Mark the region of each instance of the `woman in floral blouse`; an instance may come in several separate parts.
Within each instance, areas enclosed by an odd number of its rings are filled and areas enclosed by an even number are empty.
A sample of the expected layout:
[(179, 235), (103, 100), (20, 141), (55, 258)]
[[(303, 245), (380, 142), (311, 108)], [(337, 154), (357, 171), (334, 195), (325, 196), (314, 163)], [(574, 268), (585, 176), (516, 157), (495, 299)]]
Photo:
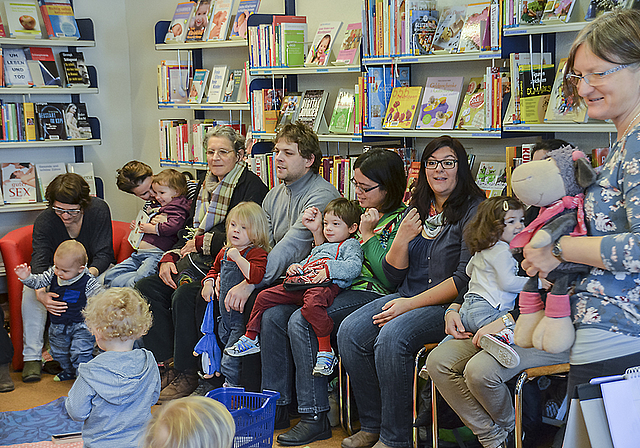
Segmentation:
[(552, 245), (539, 249), (525, 246), (523, 266), (529, 275), (539, 273), (542, 278), (560, 263), (559, 259), (593, 266), (591, 272), (576, 288), (572, 301), (572, 312), (577, 331), (570, 359), (569, 392), (575, 385), (587, 382), (594, 377), (623, 373), (626, 368), (640, 364), (640, 10), (622, 10), (604, 15), (587, 25), (573, 43), (566, 68), (565, 90), (575, 98), (580, 97), (587, 103), (589, 117), (604, 120), (610, 118), (617, 128), (617, 138), (594, 185), (588, 188), (584, 204), (589, 232), (587, 237), (562, 236), (555, 244), (562, 254), (557, 258), (551, 254)]

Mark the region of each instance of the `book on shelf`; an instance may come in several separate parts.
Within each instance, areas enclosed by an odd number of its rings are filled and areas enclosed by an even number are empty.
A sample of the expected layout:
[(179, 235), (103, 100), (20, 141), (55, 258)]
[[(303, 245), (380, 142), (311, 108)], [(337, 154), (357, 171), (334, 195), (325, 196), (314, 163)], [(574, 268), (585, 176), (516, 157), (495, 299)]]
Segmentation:
[(367, 129), (382, 129), (382, 123), (385, 116), (385, 112), (394, 87), (410, 85), (410, 70), (408, 65), (397, 66), (397, 70), (392, 74), (392, 67), (386, 66), (372, 66), (368, 68), (368, 72), (366, 93)]
[(587, 108), (581, 98), (570, 98), (565, 95), (563, 87), (564, 71), (567, 62), (567, 58), (563, 58), (559, 62), (548, 105), (544, 118), (544, 122), (571, 122), (584, 123), (587, 119)]
[(278, 89), (270, 89), (263, 89), (262, 98), (262, 119), (263, 121), (262, 130), (267, 133), (271, 133), (275, 132), (282, 100), (282, 91)]
[(189, 148), (189, 128), (187, 120), (179, 119), (174, 120), (160, 120), (160, 160), (176, 162), (183, 161), (190, 161), (192, 157), (189, 157), (190, 150), (184, 148)]
[(511, 91), (509, 103), (504, 119), (504, 124), (517, 124), (521, 122), (520, 103), (519, 69), (520, 66), (553, 64), (552, 56), (550, 52), (541, 53), (533, 53), (533, 59), (529, 53), (510, 53), (509, 58), (510, 77), (511, 81), (510, 86)]
[[(549, 3), (544, 0), (521, 0), (518, 4), (521, 8), (518, 13), (518, 19), (520, 25), (526, 25), (537, 24), (541, 22), (545, 10), (545, 6)], [(553, 0), (550, 0), (550, 3), (553, 3)]]
[(476, 182), (479, 187), (484, 190), (487, 197), (499, 196), (507, 185), (506, 178), (506, 163), (502, 162), (493, 162), (481, 161), (479, 167), (476, 177)]
[(55, 58), (53, 51), (51, 47), (25, 47), (25, 53), (32, 78), (36, 87), (61, 87), (62, 85)]
[(238, 101), (238, 95), (240, 91), (243, 81), (244, 69), (233, 69), (228, 72), (223, 95), (222, 102), (232, 102), (234, 103)]
[(472, 51), (479, 51), (483, 48), (490, 47), (490, 43), (486, 41), (490, 35), (490, 22), (489, 17), (491, 1), (471, 4), (467, 6), (465, 22), (460, 33), (460, 38), (458, 46), (458, 52), (461, 53)]
[(96, 188), (94, 172), (93, 166), (92, 162), (77, 162), (75, 163), (67, 163), (67, 172), (77, 174), (83, 177), (89, 186), (90, 190), (90, 195), (96, 197)]
[(418, 105), (420, 101), (422, 91), (422, 87), (395, 87), (392, 92), (385, 114), (385, 118), (383, 124), (383, 129), (413, 129), (415, 124), (418, 113)]
[(302, 95), (300, 92), (290, 92), (285, 95), (282, 100), (278, 120), (276, 124), (276, 130), (280, 129), (281, 127), (294, 121), (295, 121), (295, 117), (299, 108)]
[(170, 23), (164, 42), (168, 44), (184, 42), (187, 34), (189, 21), (196, 4), (192, 1), (187, 2), (182, 2), (177, 4), (172, 20)]
[(337, 55), (336, 61), (332, 62), (333, 65), (352, 65), (357, 63), (360, 53), (360, 45), (362, 38), (362, 25), (361, 21), (356, 23), (352, 23), (347, 25), (342, 44)]
[(463, 86), (463, 77), (428, 77), (425, 86), (421, 104), (419, 110), (419, 116), (416, 125), (416, 129), (428, 129), (432, 128), (447, 129), (453, 129), (455, 121), (457, 108)]
[(212, 41), (215, 40), (225, 40), (228, 34), (229, 29), (229, 25), (231, 22), (234, 4), (234, 0), (217, 0), (212, 7), (211, 17), (206, 35), (206, 40)]
[(523, 144), (520, 146), (507, 146), (505, 150), (506, 152), (506, 188), (507, 186), (506, 195), (512, 195), (511, 181), (513, 170), (522, 164), (531, 161), (531, 153), (536, 145), (532, 143), (533, 144)]
[(89, 73), (85, 62), (83, 53), (78, 51), (69, 51), (65, 52), (61, 52), (60, 55), (62, 70), (65, 86), (70, 87), (90, 86), (90, 82)]
[(458, 50), (458, 46), (460, 38), (460, 34), (465, 20), (467, 6), (451, 6), (444, 10), (440, 18), (434, 37), (432, 45), (433, 51), (441, 53), (446, 52), (454, 53)]
[(548, 0), (545, 6), (542, 18), (543, 23), (555, 22), (557, 21), (567, 23), (570, 19), (576, 0)]
[(140, 224), (144, 224), (149, 223), (151, 218), (144, 210), (140, 210), (137, 215), (135, 219), (135, 224), (128, 237), (128, 240), (131, 245), (133, 249), (137, 250), (144, 236), (144, 232), (140, 231)]
[(331, 51), (336, 39), (342, 25), (342, 22), (338, 21), (332, 22), (324, 22), (319, 24), (305, 63), (304, 66), (327, 66), (332, 54)]
[(25, 52), (23, 48), (3, 48), (4, 70), (4, 78), (6, 87), (19, 86), (33, 86), (34, 84), (29, 69)]
[(54, 178), (61, 174), (67, 173), (65, 163), (61, 162), (55, 162), (53, 163), (48, 163), (36, 164), (36, 171), (41, 197), (44, 198), (45, 196), (46, 188)]
[(233, 25), (230, 34), (230, 39), (247, 39), (247, 21), (249, 16), (257, 12), (260, 4), (260, 0), (240, 0)]
[(207, 95), (207, 103), (218, 103), (222, 102), (223, 92), (225, 91), (226, 83), (228, 80), (227, 72), (228, 74), (228, 66), (214, 66), (211, 72), (211, 76), (208, 90)]
[[(2, 18), (0, 15), (0, 37), (6, 37), (6, 35), (4, 23)], [(0, 205), (2, 205), (2, 201), (3, 202), (0, 198)]]
[(93, 138), (88, 118), (87, 108), (85, 103), (69, 103), (64, 105), (64, 120), (67, 139), (78, 140), (84, 140)]
[(326, 90), (319, 90), (306, 90), (303, 95), (300, 105), (300, 109), (296, 117), (295, 121), (306, 125), (312, 129), (315, 133), (326, 133), (328, 129), (323, 114), (329, 94)]
[(484, 112), (485, 98), (484, 78), (480, 77), (475, 77), (470, 79), (457, 120), (456, 129), (481, 130), (485, 129), (485, 116)]
[(605, 162), (611, 148), (605, 147), (607, 148), (593, 148), (591, 156), (592, 166), (595, 168), (602, 166)]
[(34, 203), (37, 201), (36, 192), (36, 177), (34, 164), (28, 163), (3, 163), (0, 163), (2, 181), (2, 188), (4, 199), (4, 203), (10, 204), (21, 203)]
[(194, 7), (188, 22), (187, 31), (185, 38), (185, 42), (197, 42), (206, 40), (205, 35), (209, 22), (211, 4), (211, 0), (198, 0), (195, 7)]
[(519, 66), (519, 73), (520, 95), (521, 120), (525, 123), (529, 124), (536, 123), (543, 123), (547, 106), (548, 106), (554, 80), (554, 67), (551, 63), (547, 65)]
[(196, 69), (194, 72), (193, 78), (191, 82), (191, 86), (189, 90), (189, 96), (187, 102), (193, 104), (197, 104), (201, 103), (204, 94), (206, 89), (208, 79), (209, 71), (208, 69)]
[(413, 189), (417, 182), (421, 168), (421, 161), (412, 161), (410, 165), (409, 169), (407, 173), (407, 185), (403, 200), (404, 203), (407, 204), (409, 203)]
[(414, 55), (425, 55), (431, 53), (431, 48), (437, 27), (438, 23), (438, 11), (435, 9), (409, 9), (409, 16), (405, 15), (405, 20), (409, 25), (409, 29), (404, 32), (411, 37), (409, 52)]
[(279, 46), (279, 57), (276, 65), (291, 67), (303, 67), (306, 55), (304, 45), (307, 39), (307, 29), (306, 17), (302, 16), (274, 16), (273, 24)]
[(35, 103), (35, 114), (38, 127), (38, 138), (41, 140), (63, 140), (67, 138), (66, 133), (66, 129), (64, 119), (64, 104), (60, 103)]
[(342, 134), (353, 134), (354, 130), (354, 124), (353, 119), (355, 100), (355, 90), (341, 88), (338, 93), (331, 118), (329, 125), (329, 130), (331, 133)]
[(166, 72), (167, 98), (168, 102), (180, 104), (186, 103), (188, 99), (189, 83), (190, 83), (189, 68), (187, 65), (180, 65), (176, 62), (167, 61), (164, 65), (166, 68)]
[(69, 0), (39, 0), (40, 10), (47, 35), (49, 39), (71, 39), (76, 40), (80, 38), (80, 34), (74, 14), (72, 6)]
[(26, 102), (22, 104), (22, 111), (24, 127), (24, 141), (34, 141), (38, 140), (38, 135), (36, 118), (35, 111), (35, 104), (31, 102)]
[(42, 38), (41, 30), (39, 22), (38, 6), (36, 0), (21, 0), (19, 1), (5, 1), (4, 5), (7, 23), (6, 23), (9, 33), (9, 37), (16, 38), (34, 38), (38, 39)]

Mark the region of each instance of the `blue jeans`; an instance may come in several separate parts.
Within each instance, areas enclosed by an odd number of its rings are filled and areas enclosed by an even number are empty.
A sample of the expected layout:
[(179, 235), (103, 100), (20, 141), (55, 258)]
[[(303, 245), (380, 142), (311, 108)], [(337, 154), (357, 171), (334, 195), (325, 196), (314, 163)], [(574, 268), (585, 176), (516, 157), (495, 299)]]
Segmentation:
[[(328, 398), (328, 377), (315, 377), (311, 373), (316, 362), (316, 354), (318, 350), (318, 340), (309, 323), (302, 316), (300, 307), (293, 305), (279, 305), (266, 310), (263, 315), (260, 335), (262, 371), (262, 388), (277, 391), (281, 394), (277, 405), (291, 404), (293, 392), (294, 364), (296, 375), (296, 389), (299, 412), (316, 414), (330, 410)], [(337, 295), (332, 305), (327, 308), (328, 315), (334, 322), (334, 329), (332, 333), (332, 347), (337, 347), (335, 341), (337, 330), (341, 322), (356, 309), (381, 296), (375, 292), (346, 290)]]
[(92, 355), (95, 343), (95, 339), (84, 322), (68, 324), (51, 324), (49, 328), (49, 338), (51, 354), (54, 359), (59, 362), (62, 369), (69, 374), (77, 375), (77, 368), (79, 364), (88, 362), (93, 358)]
[(135, 252), (127, 259), (109, 269), (104, 273), (103, 280), (105, 286), (110, 287), (129, 287), (133, 288), (136, 282), (157, 273), (158, 269), (158, 263), (164, 252), (160, 249), (146, 249)]
[(412, 410), (413, 372), (415, 355), (424, 344), (441, 341), (444, 335), (444, 316), (445, 306), (436, 305), (414, 309), (392, 319), (381, 328), (373, 324), (373, 316), (381, 312), (382, 306), (390, 300), (400, 297), (397, 293), (379, 298), (355, 311), (342, 322), (338, 332), (338, 347), (341, 354), (343, 363), (350, 377), (360, 417), (361, 429), (373, 433), (379, 433), (381, 441), (391, 447), (412, 447)]
[(465, 297), (463, 304), (459, 311), (460, 317), (466, 331), (475, 333), (483, 326), (494, 321), (507, 314), (510, 310), (499, 310), (493, 307), (489, 302), (479, 295), (472, 293), (467, 293)]

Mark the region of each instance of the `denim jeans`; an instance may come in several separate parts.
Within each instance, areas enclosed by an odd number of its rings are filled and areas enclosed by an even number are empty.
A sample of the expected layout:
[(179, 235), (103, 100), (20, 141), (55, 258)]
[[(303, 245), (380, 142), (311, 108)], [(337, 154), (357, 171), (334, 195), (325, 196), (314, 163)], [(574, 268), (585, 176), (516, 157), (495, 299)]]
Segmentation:
[(568, 362), (569, 351), (557, 354), (546, 353), (533, 348), (525, 349), (515, 345), (511, 346), (520, 355), (520, 363), (517, 367), (510, 369), (504, 367), (491, 355), (485, 351), (475, 347), (471, 339), (454, 339), (445, 341), (432, 351), (427, 358), (427, 366), (429, 375), (441, 394), (467, 427), (471, 429), (485, 448), (495, 448), (506, 439), (507, 435), (515, 426), (515, 414), (512, 397), (506, 382), (524, 369)]
[(439, 342), (444, 337), (444, 306), (437, 305), (418, 308), (397, 316), (380, 328), (373, 324), (373, 316), (381, 312), (382, 306), (390, 300), (397, 298), (400, 294), (392, 294), (377, 299), (355, 311), (342, 322), (338, 332), (338, 348), (341, 354), (343, 363), (350, 377), (360, 417), (361, 429), (373, 433), (379, 433), (381, 442), (392, 447), (412, 447), (412, 412), (413, 374), (415, 355), (425, 343)]
[(44, 343), (44, 334), (47, 315), (47, 311), (43, 304), (37, 300), (35, 290), (24, 286), (23, 289), (21, 308), (23, 323), (23, 361), (40, 361), (42, 358), (42, 351)]
[(69, 374), (77, 375), (77, 368), (79, 364), (88, 362), (92, 359), (92, 355), (95, 343), (95, 339), (84, 322), (79, 322), (70, 324), (51, 324), (49, 328), (49, 340), (52, 358), (59, 362), (63, 371)]
[(507, 314), (511, 310), (499, 310), (493, 307), (489, 302), (479, 295), (472, 293), (468, 293), (465, 297), (463, 304), (459, 311), (460, 317), (466, 331), (475, 333), (483, 326), (498, 319)]
[(136, 282), (157, 273), (158, 269), (158, 263), (164, 253), (161, 249), (146, 249), (135, 252), (127, 259), (109, 269), (104, 273), (103, 280), (105, 286), (110, 287), (134, 287)]
[[(318, 347), (318, 340), (310, 325), (302, 315), (300, 307), (293, 305), (279, 305), (268, 309), (263, 313), (260, 338), (261, 343), (262, 381), (262, 388), (281, 392), (277, 405), (291, 404), (293, 392), (293, 378), (295, 365), (297, 399), (299, 412), (315, 414), (329, 410), (328, 391), (328, 377), (315, 377), (311, 373), (315, 364)], [(381, 296), (375, 292), (346, 290), (336, 296), (332, 305), (327, 308), (328, 315), (334, 322), (334, 328), (331, 336), (333, 348), (337, 347), (335, 340), (338, 327), (343, 320), (356, 309)]]

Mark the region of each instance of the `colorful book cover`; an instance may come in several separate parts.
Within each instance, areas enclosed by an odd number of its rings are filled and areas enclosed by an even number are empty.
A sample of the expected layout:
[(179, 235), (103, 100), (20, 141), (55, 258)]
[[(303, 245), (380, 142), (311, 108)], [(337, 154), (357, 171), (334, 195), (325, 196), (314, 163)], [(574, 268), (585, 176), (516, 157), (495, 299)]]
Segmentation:
[(413, 9), (410, 10), (411, 36), (411, 51), (413, 55), (425, 55), (430, 53), (438, 22), (438, 11), (434, 9), (430, 10), (423, 10)]
[(416, 129), (428, 129), (432, 128), (447, 129), (452, 129), (455, 122), (456, 112), (463, 85), (463, 77), (429, 77), (427, 79), (420, 107), (418, 120), (416, 125)]
[(218, 103), (222, 102), (223, 93), (225, 89), (227, 82), (227, 78), (228, 66), (214, 66), (211, 73), (211, 77), (209, 86), (208, 91), (207, 103)]
[(9, 31), (9, 37), (18, 38), (42, 38), (41, 30), (38, 18), (38, 7), (35, 0), (24, 0), (20, 1), (4, 1), (8, 29)]
[(4, 203), (34, 203), (37, 201), (36, 194), (36, 177), (34, 164), (28, 163), (0, 163), (0, 167), (2, 176), (2, 187), (4, 199)]
[(36, 172), (41, 195), (43, 199), (45, 196), (46, 188), (53, 179), (59, 175), (67, 172), (66, 169), (65, 163), (61, 162), (50, 163), (36, 164)]
[(581, 99), (573, 99), (565, 96), (562, 84), (564, 76), (564, 69), (568, 58), (565, 58), (560, 61), (552, 89), (548, 107), (545, 114), (544, 122), (585, 122), (587, 118), (587, 107)]
[(362, 37), (362, 23), (360, 22), (348, 24), (345, 32), (344, 39), (342, 43), (335, 62), (332, 64), (337, 65), (351, 65), (356, 63), (360, 52), (360, 44)]
[(179, 66), (177, 64), (167, 64), (169, 101), (173, 103), (186, 103), (188, 98), (189, 82), (190, 80), (188, 66), (186, 65)]
[[(2, 19), (0, 16), (0, 37), (6, 37), (6, 34), (4, 24)], [(3, 202), (0, 198), (0, 204)]]
[(247, 21), (249, 16), (257, 12), (260, 4), (260, 0), (239, 0), (238, 8), (231, 32), (230, 33), (230, 39), (247, 39)]
[(192, 1), (188, 2), (177, 3), (173, 18), (169, 26), (168, 31), (165, 37), (165, 43), (175, 43), (184, 42), (187, 34), (189, 20), (196, 3)]
[(75, 173), (83, 177), (88, 184), (90, 189), (90, 196), (96, 196), (96, 188), (94, 172), (93, 166), (92, 162), (78, 162), (76, 163), (67, 163), (67, 171), (70, 173)]
[(38, 125), (38, 135), (40, 140), (62, 140), (66, 139), (66, 129), (64, 119), (64, 104), (58, 103), (35, 103), (35, 109), (36, 121)]
[(476, 177), (476, 182), (479, 187), (487, 192), (488, 197), (491, 191), (495, 191), (497, 190), (502, 191), (506, 185), (506, 162), (493, 162), (481, 161)]
[(79, 39), (80, 35), (74, 15), (72, 7), (69, 0), (58, 0), (52, 1), (44, 0), (40, 0), (40, 9), (47, 34), (49, 39)]
[(279, 116), (276, 126), (276, 130), (285, 125), (290, 123), (294, 121), (298, 110), (300, 105), (302, 94), (298, 92), (292, 93), (287, 93), (282, 100), (281, 105)]
[(460, 37), (460, 33), (464, 24), (467, 6), (453, 6), (444, 10), (440, 18), (434, 37), (432, 47), (433, 51), (447, 52), (454, 53), (457, 51)]
[(485, 102), (484, 96), (485, 92), (483, 78), (478, 77), (471, 78), (459, 114), (456, 128), (461, 129), (472, 129), (481, 130), (485, 128), (484, 102)]
[(212, 13), (206, 40), (225, 40), (228, 34), (229, 25), (231, 21), (234, 3), (234, 0), (216, 0)]
[[(545, 3), (548, 3), (544, 0), (522, 0), (520, 4), (522, 9), (519, 14), (519, 23), (524, 25), (540, 23), (545, 9)], [(554, 3), (554, 0), (550, 0), (549, 3)]]
[(22, 48), (3, 48), (5, 82), (8, 87), (13, 86), (30, 86), (34, 85), (30, 74), (24, 49)]
[(87, 108), (85, 103), (69, 103), (64, 106), (64, 118), (66, 134), (68, 139), (76, 139), (80, 140), (93, 138), (88, 118)]
[(208, 79), (209, 71), (208, 69), (195, 69), (194, 74), (189, 92), (188, 103), (192, 103), (199, 104), (203, 97), (207, 84)]
[(320, 126), (325, 105), (328, 98), (328, 92), (324, 90), (306, 90), (302, 98), (299, 111), (296, 117), (296, 122), (300, 122), (308, 126), (316, 132)]
[(329, 126), (329, 131), (333, 133), (344, 134), (353, 133), (353, 117), (355, 98), (355, 93), (354, 89), (343, 89), (341, 88), (338, 93)]
[[(30, 60), (35, 61), (43, 82), (43, 85), (49, 87), (61, 87), (62, 83), (60, 77), (52, 48), (48, 47), (27, 47), (25, 50), (26, 55)], [(33, 69), (31, 73), (33, 76)]]
[(368, 66), (367, 90), (367, 103), (368, 129), (382, 129), (382, 124), (389, 99), (394, 87), (410, 85), (409, 73), (409, 66), (398, 66), (396, 76), (392, 77), (391, 67)]
[(524, 53), (511, 53), (509, 56), (510, 60), (509, 65), (511, 72), (511, 81), (510, 85), (511, 89), (509, 104), (503, 120), (505, 124), (517, 124), (521, 122), (520, 105), (520, 98), (519, 71), (519, 67), (534, 64), (552, 64), (552, 56), (550, 52), (546, 52), (541, 55), (540, 53), (532, 53), (534, 54)]
[(483, 46), (483, 42), (489, 31), (489, 14), (491, 2), (482, 2), (484, 3), (469, 4), (466, 13), (466, 19), (460, 34), (460, 39), (458, 49), (459, 53), (471, 51), (477, 51), (481, 50)]
[(64, 76), (66, 87), (77, 86), (84, 86), (88, 87), (90, 84), (90, 80), (88, 70), (84, 60), (83, 52), (74, 51), (76, 52), (68, 51), (70, 52), (61, 52), (60, 57), (62, 65), (62, 69)]
[(229, 71), (225, 86), (222, 102), (237, 102), (238, 96), (240, 89), (242, 81), (243, 69), (234, 69)]
[(326, 22), (320, 23), (305, 62), (305, 66), (310, 65), (318, 65), (322, 66), (327, 65), (331, 56), (331, 51), (343, 22), (336, 21), (338, 22)]
[(383, 124), (383, 128), (388, 129), (413, 129), (416, 120), (418, 109), (418, 105), (421, 97), (422, 87), (395, 87), (392, 92), (385, 115), (385, 119)]
[(194, 42), (206, 40), (205, 36), (209, 23), (210, 12), (212, 5), (211, 0), (198, 0), (197, 4), (194, 9), (189, 19), (187, 31), (185, 38), (185, 42)]
[(281, 57), (282, 65), (290, 67), (301, 67), (304, 65), (306, 54), (304, 48), (304, 44), (307, 39), (307, 22), (300, 23), (282, 22), (280, 25)]
[(37, 130), (35, 114), (35, 107), (34, 103), (30, 102), (22, 103), (23, 109), (23, 116), (25, 140), (28, 141), (34, 141), (38, 140), (37, 135)]
[(132, 247), (137, 250), (144, 236), (144, 232), (140, 231), (140, 224), (148, 223), (151, 218), (144, 210), (140, 210), (135, 220), (135, 224), (128, 237), (128, 240)]
[(554, 80), (554, 66), (551, 64), (541, 66), (539, 65), (520, 65), (519, 70), (520, 98), (521, 118), (524, 123), (543, 123), (545, 114), (549, 102)]
[(573, 8), (576, 1), (574, 0), (549, 0), (545, 6), (542, 19), (543, 23), (556, 21), (567, 22), (570, 20)]
[(282, 100), (282, 91), (278, 89), (263, 89), (263, 116), (262, 114), (263, 122), (263, 128), (264, 132), (271, 133), (275, 132)]

